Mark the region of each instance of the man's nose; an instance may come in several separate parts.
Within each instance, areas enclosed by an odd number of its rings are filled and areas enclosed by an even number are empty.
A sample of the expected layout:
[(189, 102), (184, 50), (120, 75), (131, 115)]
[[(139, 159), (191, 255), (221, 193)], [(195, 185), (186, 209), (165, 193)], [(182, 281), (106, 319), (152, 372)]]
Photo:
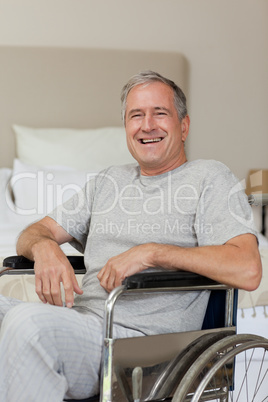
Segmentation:
[(147, 132), (149, 132), (155, 129), (156, 127), (155, 120), (153, 116), (147, 115), (143, 117), (142, 124), (142, 131)]

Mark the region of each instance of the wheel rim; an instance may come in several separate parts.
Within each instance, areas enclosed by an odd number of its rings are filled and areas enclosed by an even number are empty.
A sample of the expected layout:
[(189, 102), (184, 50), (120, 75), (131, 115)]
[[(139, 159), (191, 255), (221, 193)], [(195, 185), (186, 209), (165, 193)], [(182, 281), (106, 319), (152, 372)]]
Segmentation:
[[(205, 396), (204, 392), (209, 383), (213, 382), (213, 378), (221, 369), (225, 376), (228, 380), (228, 375), (226, 375), (226, 365), (235, 357), (244, 355), (245, 370), (244, 374), (235, 385), (234, 391), (229, 391), (228, 397), (226, 394), (226, 400), (246, 402), (255, 402), (268, 401), (268, 388), (267, 384), (268, 378), (268, 361), (267, 357), (268, 353), (268, 342), (247, 342), (247, 343), (234, 347), (234, 349), (226, 353), (208, 372), (200, 383), (191, 400), (193, 402), (198, 402)], [(258, 362), (258, 367), (255, 386), (253, 383), (252, 369), (256, 371), (256, 363), (253, 368), (251, 366), (254, 361), (254, 354), (257, 349), (262, 351), (262, 357)], [(228, 388), (232, 385), (231, 380), (227, 386)]]
[[(172, 402), (193, 401), (215, 401), (264, 402), (268, 402), (268, 389), (267, 385), (268, 379), (268, 340), (259, 336), (244, 334), (227, 337), (217, 342), (210, 347), (200, 356), (196, 360), (182, 379), (176, 390)], [(236, 360), (235, 367), (235, 388), (233, 392), (228, 392), (232, 384), (233, 376), (233, 363), (234, 356)], [(255, 368), (258, 359), (258, 368), (259, 378), (257, 378), (254, 385), (252, 385), (252, 366), (256, 378), (257, 372)], [(263, 355), (256, 360), (256, 352), (250, 357), (248, 357), (250, 351), (256, 350)], [(216, 375), (212, 370), (216, 367), (221, 367)], [(242, 355), (244, 358), (244, 363), (242, 363)], [(240, 375), (237, 381), (237, 374)], [(241, 372), (243, 372), (243, 376), (241, 378)], [(261, 393), (265, 395), (261, 398)], [(199, 388), (199, 394), (196, 393)], [(239, 354), (239, 358), (235, 357)], [(243, 369), (240, 368), (243, 364)], [(251, 391), (244, 391), (248, 389)]]

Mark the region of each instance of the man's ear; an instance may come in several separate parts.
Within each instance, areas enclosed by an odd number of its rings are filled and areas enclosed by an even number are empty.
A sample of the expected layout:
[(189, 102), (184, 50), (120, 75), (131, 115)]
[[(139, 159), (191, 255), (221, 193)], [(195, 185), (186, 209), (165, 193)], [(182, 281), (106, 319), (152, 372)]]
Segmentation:
[(184, 143), (189, 133), (190, 123), (190, 119), (189, 115), (187, 115), (182, 119), (181, 123), (182, 131), (182, 140)]

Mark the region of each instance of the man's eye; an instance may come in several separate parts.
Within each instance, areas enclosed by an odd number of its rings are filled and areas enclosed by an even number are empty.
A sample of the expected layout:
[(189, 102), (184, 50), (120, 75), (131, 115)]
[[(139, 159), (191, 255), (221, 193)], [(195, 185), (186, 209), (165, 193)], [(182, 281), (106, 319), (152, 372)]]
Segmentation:
[(135, 114), (130, 117), (132, 118), (136, 118), (141, 116), (141, 114)]

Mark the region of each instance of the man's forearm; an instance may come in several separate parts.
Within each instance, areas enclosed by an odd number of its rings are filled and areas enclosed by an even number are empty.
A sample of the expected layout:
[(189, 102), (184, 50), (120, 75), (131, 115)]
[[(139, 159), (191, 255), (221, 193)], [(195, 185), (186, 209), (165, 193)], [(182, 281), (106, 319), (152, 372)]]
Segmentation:
[(261, 262), (256, 242), (256, 240), (253, 235), (244, 235), (244, 237), (240, 236), (225, 244), (226, 245), (185, 248), (169, 245), (156, 245), (153, 254), (153, 266), (159, 266), (168, 269), (181, 269), (197, 273), (208, 277), (222, 283), (235, 287), (251, 291), (257, 288), (261, 279)]
[(111, 257), (100, 271), (98, 276), (101, 286), (110, 292), (114, 287), (119, 286), (126, 277), (145, 270), (150, 267), (160, 267), (169, 270), (185, 270), (206, 276), (217, 281), (236, 288), (241, 288), (247, 290), (253, 290), (258, 286), (261, 279), (261, 263), (255, 236), (249, 234), (239, 236), (232, 239), (224, 245), (185, 248), (173, 245), (152, 243), (142, 244), (134, 247), (116, 256)]
[(71, 236), (56, 222), (52, 218), (46, 217), (26, 228), (21, 234), (18, 239), (17, 244), (17, 251), (18, 255), (22, 255), (30, 259), (34, 260), (34, 254), (36, 250), (38, 252), (38, 247), (47, 243), (48, 247), (51, 242), (55, 242), (59, 245), (72, 240), (72, 236)]
[(41, 223), (37, 222), (25, 229), (21, 234), (18, 239), (16, 248), (18, 255), (22, 255), (34, 261), (35, 257), (34, 256), (36, 247), (37, 245), (47, 241), (49, 242), (52, 241), (57, 242), (53, 234), (50, 229), (49, 229)]

